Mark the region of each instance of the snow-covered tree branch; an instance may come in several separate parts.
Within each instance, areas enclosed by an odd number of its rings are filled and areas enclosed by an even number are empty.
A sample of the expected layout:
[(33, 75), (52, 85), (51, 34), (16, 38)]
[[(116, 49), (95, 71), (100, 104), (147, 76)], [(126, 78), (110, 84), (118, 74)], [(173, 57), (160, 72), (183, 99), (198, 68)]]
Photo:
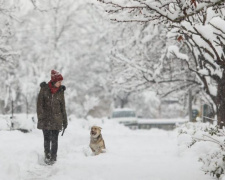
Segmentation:
[[(224, 86), (225, 78), (224, 72), (225, 66), (225, 41), (224, 28), (225, 24), (224, 15), (225, 10), (224, 5), (224, 1), (220, 0), (211, 0), (207, 1), (195, 0), (171, 1), (158, 0), (160, 1), (152, 0), (142, 1), (138, 0), (122, 1), (111, 1), (101, 0), (101, 2), (109, 16), (110, 19), (119, 22), (142, 22), (149, 23), (156, 25), (164, 24), (170, 33), (168, 35), (179, 42), (178, 51), (173, 49), (173, 54), (178, 58), (184, 61), (189, 71), (195, 74), (197, 80), (197, 84), (201, 83), (201, 85), (206, 93), (214, 104), (214, 110), (217, 111), (218, 118), (218, 122), (222, 127), (225, 120), (225, 115), (221, 110), (225, 108), (225, 104), (222, 97), (225, 95), (223, 90), (221, 90), (220, 86)], [(181, 48), (189, 49), (186, 52), (188, 58), (182, 58), (179, 56)], [(147, 79), (144, 76), (143, 79)]]

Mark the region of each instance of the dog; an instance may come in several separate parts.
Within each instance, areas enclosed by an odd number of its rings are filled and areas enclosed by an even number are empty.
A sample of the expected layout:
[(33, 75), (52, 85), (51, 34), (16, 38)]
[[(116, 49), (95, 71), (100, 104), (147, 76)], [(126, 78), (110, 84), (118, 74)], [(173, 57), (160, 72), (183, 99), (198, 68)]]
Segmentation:
[(102, 128), (97, 126), (93, 126), (91, 127), (90, 136), (90, 142), (89, 146), (94, 154), (97, 155), (101, 154), (99, 153), (103, 153), (105, 152), (104, 149), (106, 149), (104, 141), (102, 137), (101, 130)]

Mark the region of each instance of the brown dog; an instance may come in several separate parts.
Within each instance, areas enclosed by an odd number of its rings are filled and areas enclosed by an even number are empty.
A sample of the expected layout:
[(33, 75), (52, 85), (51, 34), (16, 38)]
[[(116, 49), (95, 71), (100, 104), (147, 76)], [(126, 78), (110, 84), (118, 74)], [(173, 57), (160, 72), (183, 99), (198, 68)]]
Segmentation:
[(90, 133), (90, 144), (89, 146), (94, 154), (97, 155), (104, 152), (103, 149), (105, 149), (105, 144), (101, 134), (101, 129), (103, 128), (96, 126), (92, 126)]

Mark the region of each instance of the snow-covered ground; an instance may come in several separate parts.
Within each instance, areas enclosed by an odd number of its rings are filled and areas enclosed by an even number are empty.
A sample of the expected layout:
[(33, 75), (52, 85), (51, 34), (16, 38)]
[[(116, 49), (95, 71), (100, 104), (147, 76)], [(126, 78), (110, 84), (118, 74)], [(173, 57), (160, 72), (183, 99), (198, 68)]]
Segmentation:
[[(19, 131), (8, 131), (4, 130), (0, 131), (0, 179), (3, 180), (85, 180), (175, 180), (207, 180), (212, 179), (208, 175), (204, 175), (200, 168), (201, 164), (197, 161), (198, 157), (196, 153), (191, 149), (184, 149), (178, 146), (177, 131), (165, 131), (156, 129), (148, 130), (131, 130), (121, 125), (115, 123), (110, 120), (92, 119), (88, 121), (72, 117), (66, 130), (64, 136), (59, 135), (59, 142), (58, 159), (57, 163), (52, 166), (46, 166), (43, 162), (43, 138), (42, 131), (35, 129), (29, 133), (23, 133)], [(105, 141), (107, 152), (94, 157), (89, 148), (89, 136), (90, 126), (94, 124), (101, 126), (103, 137)]]

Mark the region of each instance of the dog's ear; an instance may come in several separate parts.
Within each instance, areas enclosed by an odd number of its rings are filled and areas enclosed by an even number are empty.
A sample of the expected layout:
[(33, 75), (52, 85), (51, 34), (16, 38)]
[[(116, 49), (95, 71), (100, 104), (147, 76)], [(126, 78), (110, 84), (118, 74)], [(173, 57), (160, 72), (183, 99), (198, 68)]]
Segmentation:
[(99, 127), (97, 128), (100, 130), (103, 128)]

